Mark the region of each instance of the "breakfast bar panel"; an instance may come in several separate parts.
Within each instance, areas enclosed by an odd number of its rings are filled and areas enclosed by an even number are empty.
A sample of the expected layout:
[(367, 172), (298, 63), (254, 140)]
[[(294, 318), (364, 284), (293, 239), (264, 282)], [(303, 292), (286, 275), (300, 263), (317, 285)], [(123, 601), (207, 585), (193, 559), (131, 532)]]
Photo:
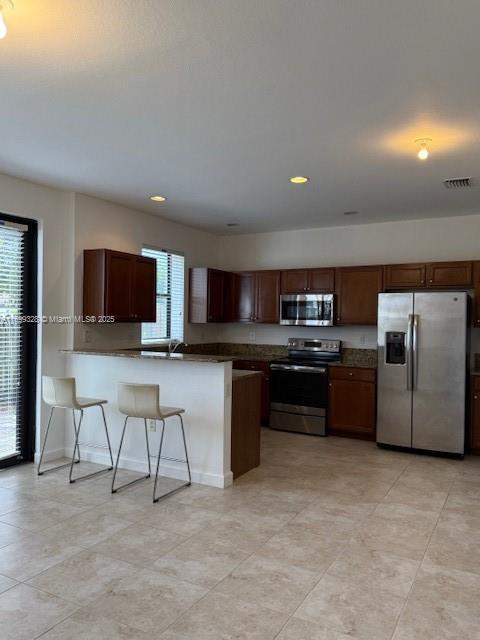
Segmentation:
[[(231, 459), (231, 415), (232, 365), (231, 361), (176, 358), (153, 358), (124, 355), (120, 357), (101, 353), (69, 352), (66, 356), (66, 375), (76, 377), (78, 393), (83, 396), (103, 398), (108, 401), (105, 409), (114, 452), (118, 451), (124, 416), (118, 411), (117, 398), (117, 386), (119, 382), (160, 384), (160, 401), (162, 405), (181, 407), (185, 409), (184, 420), (193, 482), (223, 488), (232, 484)], [(119, 467), (146, 473), (147, 467), (144, 427), (141, 419), (131, 419), (128, 426)], [(84, 412), (81, 441), (87, 443), (82, 447), (83, 459), (108, 465), (108, 451), (104, 446), (100, 415), (93, 411)], [(163, 455), (179, 459), (184, 458), (180, 431), (177, 424), (178, 418), (167, 418)], [(169, 461), (162, 461), (160, 472), (164, 475), (184, 480), (186, 472), (185, 465)], [(154, 431), (149, 430), (150, 449), (153, 457), (158, 451), (161, 427), (160, 421)], [(73, 430), (70, 426), (71, 417), (66, 415), (66, 454), (71, 455), (73, 447)]]

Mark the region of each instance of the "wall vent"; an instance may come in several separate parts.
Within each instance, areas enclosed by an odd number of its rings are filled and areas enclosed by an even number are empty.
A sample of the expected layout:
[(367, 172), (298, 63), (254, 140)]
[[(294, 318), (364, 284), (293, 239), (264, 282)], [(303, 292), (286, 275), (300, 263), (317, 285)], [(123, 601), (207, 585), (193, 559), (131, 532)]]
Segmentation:
[(457, 189), (464, 188), (472, 186), (472, 177), (462, 177), (460, 178), (452, 178), (444, 180), (443, 181), (444, 186), (449, 189)]

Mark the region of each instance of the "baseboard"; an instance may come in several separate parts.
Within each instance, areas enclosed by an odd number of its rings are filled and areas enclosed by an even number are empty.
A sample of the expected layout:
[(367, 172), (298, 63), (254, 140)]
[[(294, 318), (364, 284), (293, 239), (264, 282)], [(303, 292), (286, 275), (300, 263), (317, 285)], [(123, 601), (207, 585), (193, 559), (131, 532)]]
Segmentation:
[[(45, 450), (43, 458), (43, 462), (50, 462), (57, 459), (65, 457), (67, 455), (64, 448), (60, 448), (48, 450)], [(36, 452), (34, 456), (34, 463), (38, 465), (40, 458), (40, 452)]]
[[(233, 483), (233, 475), (231, 471), (223, 475), (198, 472), (191, 468), (192, 482), (224, 489)], [(172, 478), (186, 480), (186, 465), (170, 462), (172, 461), (162, 461), (159, 474)], [(104, 465), (110, 465), (110, 458), (107, 451), (91, 450), (81, 447), (81, 458), (86, 461)], [(132, 458), (122, 457), (120, 459), (119, 468), (142, 473), (147, 473), (148, 466), (146, 461)], [(61, 451), (63, 456), (72, 457), (73, 447)], [(152, 458), (152, 466), (156, 463)]]

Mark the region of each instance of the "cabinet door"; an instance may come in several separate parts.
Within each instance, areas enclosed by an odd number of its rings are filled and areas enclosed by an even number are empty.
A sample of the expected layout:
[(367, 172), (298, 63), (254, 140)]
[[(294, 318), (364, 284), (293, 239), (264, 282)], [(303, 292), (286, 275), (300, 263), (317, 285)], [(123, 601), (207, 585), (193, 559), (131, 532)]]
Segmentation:
[(304, 293), (308, 288), (308, 271), (305, 269), (297, 269), (293, 270), (281, 271), (281, 294), (289, 294)]
[(132, 315), (136, 322), (156, 322), (156, 261), (151, 258), (137, 256), (134, 260), (133, 282), (132, 293)]
[(250, 322), (254, 321), (255, 309), (255, 273), (251, 272), (244, 272), (236, 274), (235, 282), (235, 312), (236, 320), (242, 322)]
[(106, 272), (105, 274), (106, 286), (105, 298), (106, 302), (105, 311), (106, 315), (114, 316), (116, 320), (133, 320), (132, 303), (132, 290), (135, 256), (123, 253), (112, 251), (106, 251)]
[(434, 263), (427, 264), (427, 287), (468, 287), (472, 285), (472, 262), (465, 262), (456, 262)]
[(421, 288), (425, 287), (426, 271), (426, 264), (422, 263), (416, 263), (412, 264), (390, 265), (385, 266), (385, 289), (404, 289)]
[[(471, 417), (470, 440), (470, 445), (473, 452), (480, 454), (480, 389), (473, 388), (471, 402)], [(474, 383), (476, 381), (474, 377)], [(477, 385), (480, 386), (477, 381)]]
[(221, 271), (213, 269), (208, 269), (208, 275), (207, 296), (208, 300), (207, 305), (207, 322), (224, 322), (225, 293), (225, 273)]
[(257, 371), (262, 372), (261, 399), (261, 419), (263, 425), (268, 425), (270, 409), (270, 366), (268, 361), (235, 360), (233, 363), (233, 369)]
[(280, 287), (280, 271), (261, 271), (256, 273), (255, 282), (256, 294), (255, 321), (262, 323), (279, 323)]
[(473, 282), (475, 298), (474, 299), (474, 307), (473, 320), (475, 326), (480, 327), (480, 262), (475, 262), (473, 270)]
[(330, 380), (329, 387), (328, 434), (352, 435), (370, 439), (375, 439), (375, 422), (376, 418), (375, 405), (375, 384), (368, 382), (341, 380)]
[(383, 267), (346, 267), (337, 269), (336, 274), (337, 292), (338, 296), (337, 305), (337, 323), (347, 325), (377, 325), (377, 317), (378, 295), (382, 290), (383, 282)]
[(309, 269), (308, 287), (308, 291), (313, 292), (333, 292), (335, 283), (334, 279), (335, 269)]

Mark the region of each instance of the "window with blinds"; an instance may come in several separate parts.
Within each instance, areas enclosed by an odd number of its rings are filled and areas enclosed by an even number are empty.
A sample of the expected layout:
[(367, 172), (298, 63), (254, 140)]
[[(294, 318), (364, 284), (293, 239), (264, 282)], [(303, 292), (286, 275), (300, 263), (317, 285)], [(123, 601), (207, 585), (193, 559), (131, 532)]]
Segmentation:
[(183, 341), (184, 331), (184, 256), (177, 253), (151, 248), (143, 248), (142, 255), (156, 259), (157, 271), (156, 314), (156, 323), (142, 323), (142, 343), (149, 343), (173, 339)]
[(0, 220), (0, 460), (21, 454), (22, 444), (21, 409), (21, 392), (22, 370), (23, 331), (20, 319), (23, 313), (24, 283), (24, 233), (27, 228)]

